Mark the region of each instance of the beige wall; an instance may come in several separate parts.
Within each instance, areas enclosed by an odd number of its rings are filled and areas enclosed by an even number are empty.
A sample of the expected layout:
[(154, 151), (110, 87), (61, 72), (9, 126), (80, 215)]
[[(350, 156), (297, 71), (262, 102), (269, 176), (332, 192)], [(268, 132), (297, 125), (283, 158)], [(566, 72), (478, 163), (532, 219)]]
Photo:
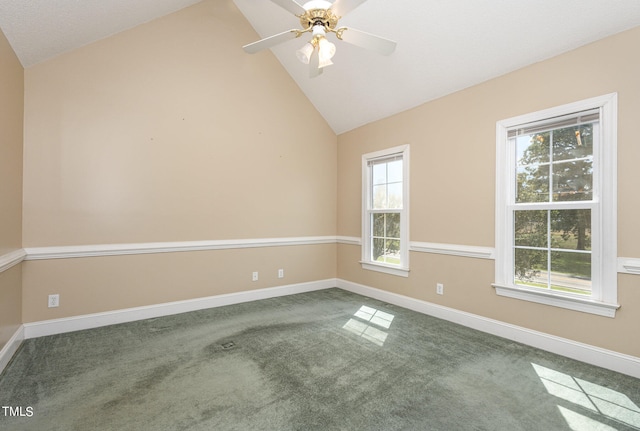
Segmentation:
[[(3, 33), (0, 32), (0, 194), (0, 257), (21, 248), (22, 190), (22, 161), (24, 76), (23, 69)], [(17, 265), (4, 272), (0, 272), (0, 350), (21, 324), (21, 266)]]
[[(336, 235), (337, 137), (270, 52), (249, 56), (240, 47), (258, 37), (230, 0), (210, 0), (26, 69), (25, 79), (24, 247)], [(91, 258), (27, 262), (24, 266), (25, 322), (265, 287), (335, 277), (335, 244), (255, 250), (157, 254), (131, 257)], [(256, 284), (250, 282), (252, 272), (260, 268), (272, 275), (284, 267), (287, 275), (279, 283), (268, 276)], [(46, 294), (61, 293), (59, 309), (46, 309)]]
[[(76, 314), (86, 314), (238, 292), (291, 284), (335, 278), (336, 247), (333, 243), (324, 245), (290, 246), (282, 247), (132, 255), (38, 261), (28, 261), (24, 263), (25, 304), (23, 321), (28, 322), (65, 317)], [(46, 308), (46, 295), (53, 292), (60, 293), (60, 308)], [(251, 275), (254, 270), (259, 272), (259, 280), (253, 283)], [(284, 269), (285, 278), (277, 278), (279, 268)]]
[(270, 52), (249, 56), (240, 47), (257, 36), (230, 1), (207, 1), (25, 70), (25, 154), (24, 247), (89, 244), (317, 235), (335, 235), (336, 136)]
[[(640, 28), (628, 31), (437, 100), (339, 136), (338, 143), (338, 235), (360, 237), (361, 154), (406, 143), (411, 144), (410, 177), (411, 196), (410, 233), (412, 241), (494, 247), (495, 177), (495, 121), (612, 92), (619, 94), (618, 155), (618, 256), (640, 258), (640, 230), (636, 227), (640, 216), (640, 201), (637, 197), (640, 181), (637, 171), (640, 149), (637, 140), (637, 120), (640, 116), (640, 59), (635, 53), (640, 42)], [(619, 302), (622, 306), (614, 319), (561, 309), (497, 296), (491, 284), (494, 280), (494, 261), (411, 252), (411, 273), (407, 279), (364, 271), (359, 267), (360, 252), (357, 246), (340, 244), (338, 254), (338, 277), (525, 327), (640, 357), (640, 344), (631, 342), (640, 326), (640, 292), (637, 276), (619, 274)], [(445, 296), (435, 295), (436, 282), (445, 283)]]

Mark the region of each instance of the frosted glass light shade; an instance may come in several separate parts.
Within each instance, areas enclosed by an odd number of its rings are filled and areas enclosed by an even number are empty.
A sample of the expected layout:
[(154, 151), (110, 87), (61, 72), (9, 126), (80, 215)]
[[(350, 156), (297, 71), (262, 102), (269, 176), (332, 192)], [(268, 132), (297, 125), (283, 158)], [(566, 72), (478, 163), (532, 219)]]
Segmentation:
[(319, 49), (319, 67), (321, 68), (333, 64), (331, 58), (335, 55), (336, 49), (335, 45), (324, 38), (321, 38), (318, 43)]
[(303, 63), (305, 64), (309, 64), (311, 55), (313, 53), (314, 47), (311, 43), (307, 42), (303, 47), (296, 51), (296, 55), (299, 60)]
[(336, 50), (336, 46), (325, 38), (321, 38), (319, 41), (319, 55), (323, 58), (331, 59), (335, 54)]
[(330, 60), (332, 59), (324, 58), (325, 59), (319, 57), (318, 68), (322, 68), (333, 64), (334, 63)]

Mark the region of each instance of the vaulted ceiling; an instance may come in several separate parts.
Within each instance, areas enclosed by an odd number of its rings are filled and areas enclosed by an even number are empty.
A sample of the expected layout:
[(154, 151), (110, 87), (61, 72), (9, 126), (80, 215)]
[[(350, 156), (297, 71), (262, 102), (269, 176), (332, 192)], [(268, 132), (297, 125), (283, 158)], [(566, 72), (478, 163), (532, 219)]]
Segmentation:
[[(640, 1), (636, 0), (473, 0), (368, 0), (341, 19), (340, 24), (395, 40), (398, 44), (395, 52), (388, 57), (336, 40), (337, 50), (333, 63), (320, 77), (310, 78), (308, 67), (297, 60), (294, 52), (306, 42), (305, 36), (289, 41), (270, 49), (337, 134), (408, 109), (423, 103), (565, 52), (605, 37), (640, 25)], [(0, 0), (0, 26), (23, 65), (29, 67), (52, 57), (194, 4), (200, 0)], [(262, 38), (300, 26), (298, 18), (270, 0), (232, 0)], [(252, 55), (271, 55), (266, 51)]]

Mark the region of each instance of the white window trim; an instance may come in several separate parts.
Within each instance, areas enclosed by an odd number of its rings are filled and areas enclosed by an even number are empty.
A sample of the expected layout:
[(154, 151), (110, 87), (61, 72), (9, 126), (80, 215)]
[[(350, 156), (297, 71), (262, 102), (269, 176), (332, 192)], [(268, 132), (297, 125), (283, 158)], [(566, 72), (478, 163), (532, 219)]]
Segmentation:
[[(362, 258), (360, 262), (363, 269), (381, 272), (397, 276), (408, 277), (409, 271), (409, 156), (409, 144), (365, 154), (362, 157), (362, 240), (361, 244), (362, 254)], [(368, 209), (370, 206), (370, 178), (369, 174), (368, 161), (393, 155), (402, 153), (403, 165), (403, 207), (400, 211), (401, 222), (400, 251), (402, 266), (391, 265), (372, 261), (370, 258), (371, 254), (371, 242), (369, 239), (369, 233), (371, 229), (371, 225)]]
[[(615, 318), (615, 311), (620, 307), (617, 303), (617, 92), (597, 97), (499, 121), (496, 125), (496, 258), (494, 286), (498, 295), (555, 306)], [(507, 131), (515, 126), (587, 110), (600, 108), (600, 143), (594, 155), (597, 162), (594, 178), (599, 194), (593, 198), (599, 200), (600, 210), (594, 219), (600, 239), (598, 249), (592, 251), (599, 259), (599, 265), (593, 269), (594, 274), (593, 283), (597, 286), (594, 291), (595, 298), (581, 298), (529, 288), (517, 285), (513, 281), (511, 258), (512, 234), (507, 227), (513, 225), (508, 203), (512, 201), (515, 187), (511, 180), (511, 173), (504, 168), (511, 165), (509, 157), (514, 154), (508, 145)]]

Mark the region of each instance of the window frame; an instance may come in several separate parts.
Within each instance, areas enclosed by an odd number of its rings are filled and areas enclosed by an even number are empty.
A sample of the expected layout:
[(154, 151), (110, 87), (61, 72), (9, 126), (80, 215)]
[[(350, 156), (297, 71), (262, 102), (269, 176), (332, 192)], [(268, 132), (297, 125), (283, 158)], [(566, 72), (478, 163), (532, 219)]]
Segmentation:
[[(369, 153), (362, 155), (362, 241), (361, 246), (362, 254), (360, 263), (363, 269), (377, 271), (397, 276), (408, 277), (409, 269), (409, 144)], [(402, 209), (389, 209), (389, 211), (373, 210), (371, 201), (372, 191), (372, 170), (368, 162), (393, 157), (400, 155), (403, 163), (402, 182)], [(371, 260), (372, 252), (372, 239), (373, 235), (371, 219), (372, 214), (381, 212), (400, 213), (400, 265), (379, 262)]]
[[(494, 287), (498, 295), (615, 318), (615, 311), (620, 307), (617, 303), (617, 92), (602, 96), (596, 97), (498, 121), (496, 125), (496, 258)], [(575, 114), (594, 109), (599, 110), (599, 138), (593, 152), (593, 197), (589, 203), (592, 213), (592, 292), (590, 296), (582, 297), (515, 284), (513, 252), (516, 185), (515, 177), (516, 167), (515, 148), (509, 144), (508, 131), (534, 123), (552, 122), (554, 118)]]

